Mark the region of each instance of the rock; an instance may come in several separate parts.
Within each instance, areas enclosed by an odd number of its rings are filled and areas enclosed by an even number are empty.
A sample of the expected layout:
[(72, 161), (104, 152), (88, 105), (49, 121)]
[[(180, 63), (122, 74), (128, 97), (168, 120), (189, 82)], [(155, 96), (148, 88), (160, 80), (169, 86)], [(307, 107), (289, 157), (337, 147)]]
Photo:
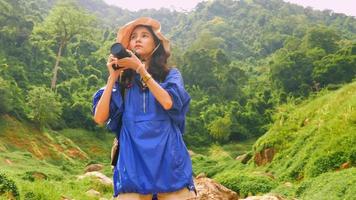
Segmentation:
[(102, 184), (107, 185), (111, 185), (113, 184), (112, 180), (100, 172), (88, 172), (83, 175), (78, 177), (79, 180), (83, 179), (87, 177), (94, 177), (102, 183)]
[(294, 185), (290, 182), (286, 182), (285, 181), (284, 186), (288, 187), (292, 187)]
[(267, 148), (262, 151), (255, 154), (254, 159), (255, 163), (259, 166), (264, 165), (267, 163), (271, 162), (272, 161), (274, 156), (276, 152), (274, 148)]
[(195, 177), (198, 178), (196, 179), (206, 177), (206, 174), (204, 172), (199, 174)]
[(7, 159), (5, 159), (5, 161), (8, 165), (12, 165), (13, 164), (11, 160)]
[(89, 196), (95, 197), (99, 197), (100, 196), (100, 192), (99, 192), (95, 190), (91, 189), (89, 190), (85, 193)]
[(306, 118), (303, 122), (302, 126), (305, 126), (309, 124), (310, 120), (309, 118)]
[(199, 177), (201, 178), (197, 178), (194, 180), (197, 192), (197, 198), (194, 199), (196, 200), (238, 200), (238, 196), (237, 193), (227, 188), (213, 180), (205, 177)]
[(239, 161), (244, 164), (246, 164), (251, 158), (252, 157), (251, 154), (242, 154), (244, 155), (240, 155), (235, 158), (235, 160)]
[(26, 174), (23, 177), (24, 180), (34, 181), (37, 180), (47, 180), (48, 178), (49, 177), (45, 174), (41, 172), (35, 171), (29, 171), (24, 173)]
[(61, 195), (61, 200), (72, 200), (72, 199), (64, 195)]
[(277, 195), (267, 194), (266, 195), (260, 196), (251, 196), (244, 199), (239, 199), (242, 200), (283, 200), (285, 199)]
[(99, 171), (103, 169), (103, 165), (101, 164), (92, 164), (90, 165), (85, 168), (85, 172), (88, 172)]
[(340, 166), (340, 169), (345, 169), (350, 168), (350, 163), (348, 162), (344, 163)]

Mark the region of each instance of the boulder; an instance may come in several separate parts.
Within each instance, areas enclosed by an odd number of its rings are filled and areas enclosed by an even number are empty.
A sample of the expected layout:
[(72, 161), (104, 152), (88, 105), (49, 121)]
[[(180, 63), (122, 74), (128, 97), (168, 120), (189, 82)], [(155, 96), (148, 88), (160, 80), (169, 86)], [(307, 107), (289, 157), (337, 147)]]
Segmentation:
[(237, 193), (227, 188), (213, 180), (209, 178), (203, 177), (199, 177), (194, 180), (197, 192), (197, 198), (194, 199), (197, 200), (238, 200), (238, 196)]
[(85, 172), (88, 172), (99, 171), (103, 169), (103, 165), (101, 164), (90, 164), (92, 165), (88, 165), (85, 169)]
[(284, 186), (288, 187), (292, 187), (294, 185), (290, 182), (286, 182), (285, 181)]
[(340, 166), (340, 169), (345, 169), (350, 168), (350, 163), (348, 162), (344, 163)]
[(78, 177), (79, 180), (83, 179), (87, 177), (94, 177), (100, 182), (105, 185), (111, 185), (113, 184), (112, 180), (100, 172), (89, 172), (85, 173), (85, 174)]
[(241, 155), (240, 155), (235, 158), (235, 160), (239, 161), (244, 164), (246, 164), (251, 158), (252, 157), (251, 154), (246, 154), (248, 153)]
[(262, 151), (255, 154), (254, 159), (255, 163), (259, 166), (264, 165), (272, 161), (274, 156), (276, 152), (277, 151), (273, 148), (269, 148), (262, 150)]
[(61, 196), (60, 200), (73, 200), (71, 198), (64, 195), (61, 195)]
[(197, 179), (201, 178), (206, 177), (206, 174), (203, 172), (199, 174), (196, 176), (196, 180)]
[(283, 200), (285, 199), (277, 195), (271, 194), (265, 194), (267, 195), (259, 196), (251, 196), (244, 199), (239, 199), (242, 200)]
[(5, 163), (9, 164), (7, 165), (12, 165), (13, 164), (11, 160), (7, 159), (5, 159)]
[(86, 192), (86, 193), (88, 196), (95, 197), (99, 197), (100, 196), (100, 192), (97, 191), (93, 189), (91, 189)]
[(28, 180), (34, 182), (32, 181), (39, 180), (47, 180), (48, 178), (48, 176), (42, 172), (34, 171), (28, 171), (27, 173), (26, 171), (23, 177), (24, 180)]

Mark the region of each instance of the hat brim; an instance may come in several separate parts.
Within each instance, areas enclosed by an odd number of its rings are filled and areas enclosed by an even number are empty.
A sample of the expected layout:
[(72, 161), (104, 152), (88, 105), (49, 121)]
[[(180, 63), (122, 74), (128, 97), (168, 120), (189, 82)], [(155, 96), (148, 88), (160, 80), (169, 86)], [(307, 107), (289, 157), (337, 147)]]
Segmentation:
[(132, 32), (137, 26), (142, 25), (148, 26), (152, 27), (152, 29), (154, 33), (161, 42), (166, 53), (168, 57), (169, 55), (170, 57), (170, 43), (169, 41), (166, 37), (165, 38), (161, 32), (161, 27), (160, 23), (156, 20), (148, 17), (142, 17), (137, 19), (126, 24), (120, 28), (117, 34), (117, 42), (121, 43), (125, 48), (129, 48), (130, 37)]

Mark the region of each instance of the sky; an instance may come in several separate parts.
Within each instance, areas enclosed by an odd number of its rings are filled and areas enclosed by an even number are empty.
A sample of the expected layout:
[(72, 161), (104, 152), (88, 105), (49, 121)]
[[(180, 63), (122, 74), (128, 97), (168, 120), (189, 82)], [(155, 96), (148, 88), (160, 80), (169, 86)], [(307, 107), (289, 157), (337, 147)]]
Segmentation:
[[(197, 4), (204, 0), (149, 0), (151, 1), (145, 0), (104, 0), (107, 4), (111, 5), (115, 5), (119, 7), (127, 9), (132, 11), (136, 11), (140, 9), (149, 8), (154, 8), (158, 9), (162, 7), (174, 9), (181, 11), (183, 10), (188, 11), (194, 8)], [(332, 10), (337, 13), (343, 13), (347, 15), (356, 16), (356, 0), (283, 0), (285, 1), (301, 5), (305, 7), (309, 6), (315, 9), (321, 10), (328, 9)]]

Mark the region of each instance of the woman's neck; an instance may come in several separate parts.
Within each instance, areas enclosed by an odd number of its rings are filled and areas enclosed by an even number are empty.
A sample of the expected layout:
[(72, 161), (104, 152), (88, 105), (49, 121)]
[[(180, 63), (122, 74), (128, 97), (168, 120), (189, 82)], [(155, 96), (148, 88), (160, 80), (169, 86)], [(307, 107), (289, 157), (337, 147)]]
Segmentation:
[(146, 59), (141, 61), (144, 63), (146, 70), (148, 70), (149, 69), (150, 59)]

